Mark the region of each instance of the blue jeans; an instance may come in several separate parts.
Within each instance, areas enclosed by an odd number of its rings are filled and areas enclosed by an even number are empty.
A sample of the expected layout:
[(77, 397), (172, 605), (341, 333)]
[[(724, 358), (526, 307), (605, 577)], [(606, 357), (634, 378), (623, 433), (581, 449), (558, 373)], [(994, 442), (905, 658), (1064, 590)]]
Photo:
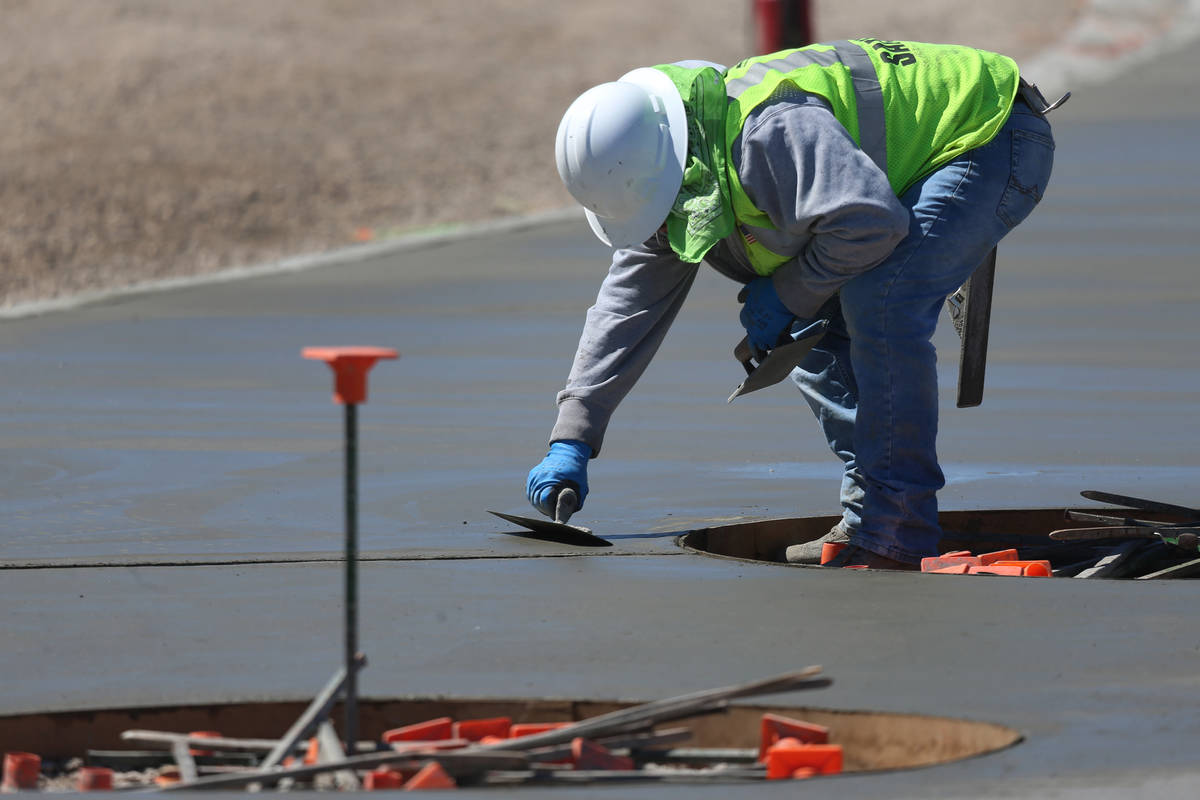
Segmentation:
[(1041, 198), (1051, 172), (1054, 144), (1049, 124), (1019, 99), (1007, 123), (992, 141), (939, 168), (906, 191), (899, 201), (912, 213), (909, 233), (885, 262), (847, 283), (822, 312), (832, 320), (828, 334), (791, 376), (814, 411), (832, 450), (844, 463), (841, 497), (844, 523), (854, 544), (876, 553), (910, 563), (935, 553), (941, 536), (936, 495), (945, 483), (936, 452), (938, 401), (935, 349), (931, 341), (945, 298), (966, 281), (992, 248), (1031, 212)]

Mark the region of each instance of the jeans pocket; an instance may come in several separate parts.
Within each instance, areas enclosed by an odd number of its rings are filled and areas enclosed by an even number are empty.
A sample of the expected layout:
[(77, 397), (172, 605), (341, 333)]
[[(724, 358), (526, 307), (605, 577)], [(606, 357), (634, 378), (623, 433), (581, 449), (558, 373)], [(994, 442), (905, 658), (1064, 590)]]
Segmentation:
[(1012, 133), (1011, 160), (1011, 170), (1008, 183), (997, 208), (997, 215), (1011, 229), (1024, 220), (1041, 199), (1052, 169), (1054, 149), (1053, 139), (1048, 136), (1022, 129), (1014, 129)]

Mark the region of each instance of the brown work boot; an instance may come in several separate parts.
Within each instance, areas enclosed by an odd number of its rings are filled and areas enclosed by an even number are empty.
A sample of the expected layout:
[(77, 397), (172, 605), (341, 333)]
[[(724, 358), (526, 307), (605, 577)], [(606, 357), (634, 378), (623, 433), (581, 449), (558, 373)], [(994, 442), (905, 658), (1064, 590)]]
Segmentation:
[(850, 566), (864, 566), (871, 569), (911, 571), (919, 571), (920, 565), (901, 561), (878, 554), (855, 545), (851, 545), (845, 548), (832, 559), (822, 566), (833, 568), (840, 568)]
[(784, 553), (786, 563), (816, 565), (820, 564), (823, 547), (825, 543), (832, 543), (849, 544), (850, 536), (840, 521), (826, 534), (812, 541), (788, 546)]

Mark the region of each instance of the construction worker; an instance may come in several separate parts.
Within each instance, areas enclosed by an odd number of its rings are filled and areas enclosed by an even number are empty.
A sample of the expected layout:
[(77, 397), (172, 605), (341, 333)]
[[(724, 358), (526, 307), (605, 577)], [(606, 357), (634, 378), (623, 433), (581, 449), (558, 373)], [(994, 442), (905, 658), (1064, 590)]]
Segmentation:
[(529, 473), (526, 492), (533, 506), (552, 516), (559, 489), (573, 485), (582, 501), (587, 495), (587, 462), (599, 454), (610, 416), (651, 360), (682, 304), (702, 260), (739, 283), (740, 321), (759, 356), (823, 319), (828, 331), (791, 376), (814, 412), (830, 446), (843, 463), (840, 523), (819, 541), (788, 548), (787, 561), (816, 564), (824, 541), (849, 544), (831, 565), (915, 570), (922, 557), (936, 554), (940, 535), (936, 494), (945, 484), (936, 454), (937, 384), (933, 334), (941, 308), (1003, 236), (1026, 217), (1041, 199), (1051, 172), (1054, 144), (1041, 93), (1020, 79), (1017, 65), (1005, 56), (966, 47), (868, 39), (814, 45), (744, 60), (728, 70), (705, 61), (641, 68), (585, 92), (567, 109), (557, 133), (556, 158), (560, 175), (599, 239), (614, 248), (611, 268), (588, 315), (566, 387), (557, 395), (558, 413), (548, 456)]

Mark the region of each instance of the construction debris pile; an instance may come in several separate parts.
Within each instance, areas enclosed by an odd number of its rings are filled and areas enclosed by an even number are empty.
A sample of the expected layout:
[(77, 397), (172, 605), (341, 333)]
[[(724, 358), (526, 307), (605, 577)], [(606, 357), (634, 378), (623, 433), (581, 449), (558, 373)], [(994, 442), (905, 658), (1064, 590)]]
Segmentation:
[[(970, 575), (1128, 579), (1174, 579), (1200, 576), (1200, 510), (1141, 498), (1095, 491), (1083, 491), (1084, 498), (1121, 506), (1117, 509), (1092, 511), (1065, 510), (1065, 521), (1077, 525), (1048, 532), (1049, 542), (1024, 535), (1017, 547), (978, 553), (967, 550), (954, 550), (921, 560), (921, 571), (928, 573)], [(822, 563), (829, 562), (846, 544), (826, 543), (822, 551)], [(1003, 537), (991, 536), (990, 541), (999, 541)]]
[(827, 687), (832, 681), (819, 675), (820, 667), (810, 668), (761, 681), (710, 690), (642, 704), (574, 722), (518, 723), (507, 717), (456, 720), (444, 717), (388, 730), (377, 741), (358, 742), (348, 749), (327, 718), (328, 708), (314, 714), (312, 705), (280, 740), (227, 738), (215, 731), (178, 732), (126, 730), (121, 739), (158, 748), (150, 750), (94, 750), (62, 768), (43, 769), (37, 754), (6, 753), (4, 765), (4, 790), (78, 791), (137, 788), (162, 791), (269, 787), (324, 790), (439, 789), (463, 786), (563, 785), (637, 781), (750, 781), (805, 778), (842, 772), (842, 746), (830, 742), (829, 728), (771, 713), (762, 714), (759, 747), (682, 747), (692, 734), (686, 726), (659, 727), (689, 718), (721, 713), (733, 699)]

